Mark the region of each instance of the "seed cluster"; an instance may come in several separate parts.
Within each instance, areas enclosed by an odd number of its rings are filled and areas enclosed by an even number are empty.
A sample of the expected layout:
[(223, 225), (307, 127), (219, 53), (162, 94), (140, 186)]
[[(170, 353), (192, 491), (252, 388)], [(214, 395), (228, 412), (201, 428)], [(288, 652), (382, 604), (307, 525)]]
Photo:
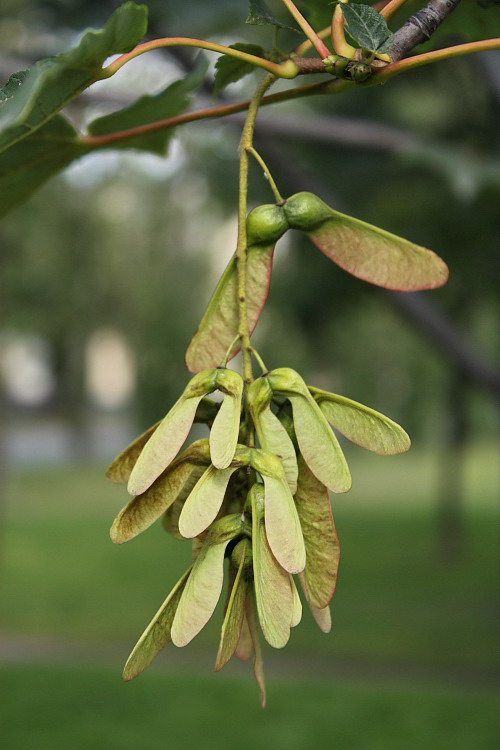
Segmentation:
[[(177, 539), (191, 540), (193, 562), (171, 592), (136, 645), (125, 667), (124, 677), (129, 680), (141, 673), (170, 641), (180, 647), (187, 645), (201, 630), (213, 614), (223, 588), (225, 559), (227, 563), (227, 600), (215, 670), (221, 669), (234, 655), (245, 661), (254, 653), (254, 671), (265, 703), (264, 675), (258, 628), (271, 646), (281, 648), (289, 641), (290, 629), (300, 622), (303, 608), (293, 575), (297, 575), (303, 594), (320, 628), (327, 633), (331, 625), (329, 604), (335, 590), (339, 557), (339, 543), (333, 519), (328, 490), (338, 493), (350, 490), (351, 478), (345, 457), (330, 423), (343, 435), (374, 452), (388, 454), (406, 451), (411, 443), (403, 429), (387, 417), (350, 399), (307, 386), (300, 375), (288, 367), (269, 371), (245, 388), (241, 374), (224, 366), (197, 372), (165, 418), (130, 445), (110, 466), (107, 477), (116, 482), (126, 482), (133, 498), (119, 514), (111, 527), (111, 539), (120, 544), (134, 538), (162, 516), (165, 529)], [(207, 424), (210, 436), (196, 441), (180, 453), (194, 422)], [(222, 395), (222, 402), (209, 398), (215, 391)]]

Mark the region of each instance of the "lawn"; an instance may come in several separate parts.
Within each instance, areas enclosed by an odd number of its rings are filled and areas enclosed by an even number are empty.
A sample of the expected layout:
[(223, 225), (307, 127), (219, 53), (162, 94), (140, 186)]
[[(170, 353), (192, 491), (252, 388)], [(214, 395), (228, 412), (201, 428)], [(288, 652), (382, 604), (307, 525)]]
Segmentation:
[(142, 680), (128, 684), (120, 683), (112, 671), (91, 667), (77, 669), (68, 667), (19, 667), (0, 669), (0, 685), (4, 718), (2, 736), (6, 750), (53, 750), (58, 747), (76, 750), (182, 750), (196, 748), (207, 750), (254, 750), (259, 747), (281, 750), (317, 750), (334, 747), (353, 750), (495, 750), (498, 709), (494, 698), (488, 695), (430, 689), (380, 687), (376, 690), (362, 685), (322, 683), (307, 681), (287, 683), (271, 681), (268, 707), (264, 712), (259, 708), (254, 685), (234, 678), (151, 673)]
[(189, 545), (168, 538), (159, 524), (125, 546), (117, 547), (109, 541), (107, 529), (126, 498), (125, 490), (102, 481), (102, 467), (88, 466), (23, 470), (10, 476), (7, 510), (3, 525), (0, 642), (18, 644), (0, 669), (3, 722), (1, 735), (8, 750), (66, 747), (76, 750), (140, 750), (152, 747), (254, 750), (263, 740), (268, 747), (306, 750), (334, 746), (351, 750), (422, 750), (494, 750), (497, 725), (493, 693), (498, 660), (495, 617), (498, 562), (495, 467), (497, 446), (471, 450), (467, 460), (464, 505), (467, 547), (460, 562), (445, 566), (438, 560), (433, 489), (439, 457), (418, 450), (407, 456), (384, 459), (354, 452), (350, 458), (355, 484), (352, 492), (334, 499), (335, 514), (342, 541), (342, 559), (338, 590), (332, 607), (334, 627), (330, 635), (321, 634), (307, 612), (284, 651), (265, 650), (270, 697), (264, 714), (259, 708), (257, 690), (245, 668), (229, 666), (219, 675), (210, 674), (216, 651), (221, 611), (187, 649), (167, 648), (149, 672), (129, 685), (120, 681), (121, 668), (129, 650), (189, 559)]

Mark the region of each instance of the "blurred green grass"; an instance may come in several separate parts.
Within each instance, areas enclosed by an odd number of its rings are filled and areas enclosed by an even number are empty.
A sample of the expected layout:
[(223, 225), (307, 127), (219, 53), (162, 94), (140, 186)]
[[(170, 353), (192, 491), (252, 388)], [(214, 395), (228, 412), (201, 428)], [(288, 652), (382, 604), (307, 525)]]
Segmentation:
[[(323, 636), (307, 613), (292, 634), (291, 643), (284, 654), (311, 654), (408, 664), (493, 670), (496, 650), (495, 596), (498, 567), (498, 523), (494, 507), (495, 485), (492, 469), (495, 465), (496, 445), (472, 450), (467, 459), (465, 495), (466, 549), (463, 557), (456, 565), (439, 565), (436, 549), (435, 507), (432, 502), (436, 467), (439, 457), (418, 450), (389, 460), (355, 451), (350, 457), (355, 486), (351, 494), (334, 497), (335, 518), (343, 546), (338, 589), (332, 605), (333, 633)], [(2, 591), (6, 602), (0, 622), (2, 631), (98, 641), (112, 640), (132, 645), (186, 566), (191, 545), (168, 538), (159, 524), (121, 548), (110, 543), (107, 530), (116, 512), (126, 501), (126, 489), (104, 482), (101, 467), (83, 466), (18, 472), (11, 477), (4, 529)], [(220, 612), (189, 648), (216, 651)]]
[(376, 691), (363, 685), (330, 685), (304, 681), (288, 684), (272, 681), (268, 706), (263, 713), (259, 707), (255, 687), (249, 683), (222, 676), (216, 678), (152, 673), (143, 681), (120, 683), (111, 671), (97, 668), (38, 667), (4, 667), (0, 672), (4, 718), (2, 734), (8, 750), (49, 750), (66, 747), (75, 750), (139, 750), (162, 747), (172, 750), (200, 747), (204, 750), (253, 750), (260, 745), (278, 750), (316, 750), (333, 746), (353, 750), (419, 750), (426, 748), (445, 750), (491, 750), (495, 749), (498, 708), (493, 696), (429, 689), (379, 687)]
[(474, 446), (465, 457), (464, 515), (467, 545), (462, 559), (454, 565), (441, 565), (437, 554), (435, 488), (440, 454), (417, 450), (388, 461), (353, 450), (349, 456), (354, 479), (353, 492), (334, 498), (335, 515), (342, 542), (342, 559), (338, 589), (333, 605), (333, 633), (322, 635), (306, 611), (284, 652), (267, 649), (268, 707), (263, 714), (249, 668), (231, 664), (220, 675), (211, 674), (221, 621), (221, 606), (210, 623), (187, 649), (166, 648), (150, 671), (132, 684), (120, 681), (121, 668), (128, 652), (189, 560), (190, 546), (169, 538), (158, 524), (123, 548), (112, 545), (106, 532), (115, 514), (126, 501), (126, 491), (103, 481), (103, 467), (87, 466), (16, 471), (10, 477), (2, 532), (0, 646), (13, 643), (12, 663), (0, 666), (0, 691), (2, 695), (2, 740), (8, 750), (68, 748), (75, 750), (143, 750), (156, 747), (254, 750), (261, 742), (277, 750), (315, 750), (333, 745), (351, 750), (422, 750), (494, 750), (498, 729), (498, 707), (491, 691), (498, 662), (495, 621), (498, 523), (495, 509), (497, 445)]

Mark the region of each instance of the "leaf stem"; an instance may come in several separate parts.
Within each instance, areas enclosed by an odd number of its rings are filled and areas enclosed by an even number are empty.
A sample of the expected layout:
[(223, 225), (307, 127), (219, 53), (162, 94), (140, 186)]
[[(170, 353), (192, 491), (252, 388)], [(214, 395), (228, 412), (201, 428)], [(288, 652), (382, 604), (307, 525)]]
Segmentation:
[[(338, 94), (357, 85), (366, 86), (378, 85), (399, 74), (418, 66), (432, 63), (440, 60), (487, 50), (500, 49), (500, 37), (476, 42), (463, 44), (415, 56), (387, 65), (375, 72), (365, 83), (355, 85), (352, 81), (338, 79), (292, 88), (263, 97), (261, 104), (263, 106), (309, 96)], [(197, 111), (158, 121), (108, 135), (98, 136), (84, 136), (76, 140), (83, 148), (107, 147), (128, 139), (195, 121), (241, 113), (249, 108), (250, 100)]]
[(233, 340), (228, 348), (220, 365), (220, 367), (224, 367), (223, 368), (227, 367), (228, 362), (229, 358), (231, 355), (235, 346), (239, 340), (240, 338), (240, 334), (238, 333)]
[[(313, 46), (312, 42), (308, 38), (298, 46), (294, 51), (294, 55), (301, 57), (307, 53)], [(330, 25), (317, 32), (317, 35), (320, 40), (327, 38), (331, 32), (331, 27)], [(328, 55), (331, 53), (328, 51)]]
[(380, 84), (401, 73), (423, 65), (472, 53), (489, 50), (500, 49), (500, 37), (491, 39), (457, 45), (434, 51), (413, 56), (388, 65), (373, 74), (367, 82), (369, 85)]
[(304, 17), (295, 5), (294, 0), (282, 0), (283, 3), (297, 22), (313, 47), (315, 48), (322, 60), (330, 55), (330, 51), (319, 36)]
[(299, 74), (299, 69), (292, 60), (288, 60), (283, 63), (276, 63), (245, 52), (218, 44), (194, 38), (177, 37), (167, 38), (153, 40), (137, 46), (130, 52), (122, 55), (103, 69), (102, 74), (103, 78), (112, 76), (122, 67), (131, 60), (151, 50), (173, 46), (187, 46), (225, 54), (264, 69), (277, 77), (289, 79), (295, 78)]
[(251, 354), (252, 353), (258, 363), (263, 375), (269, 374), (269, 370), (261, 357), (257, 351), (253, 346)]
[[(354, 59), (356, 49), (346, 41), (345, 34), (345, 19), (340, 3), (335, 8), (332, 20), (331, 30), (332, 42), (334, 50), (340, 56), (350, 59)], [(348, 0), (340, 0), (340, 2), (345, 2)]]
[(387, 19), (388, 19), (398, 10), (409, 1), (407, 0), (390, 0), (384, 7), (379, 10), (380, 15)]
[[(226, 116), (239, 113), (248, 109), (250, 105), (250, 99), (241, 102), (204, 109), (149, 123), (114, 133), (100, 136), (85, 135), (77, 140), (78, 144), (85, 148), (93, 148), (108, 147), (125, 140), (196, 121)], [(266, 96), (261, 102), (262, 106), (323, 93), (333, 94), (338, 93), (352, 87), (354, 83), (344, 80), (337, 79), (290, 89)]]
[(275, 197), (277, 203), (282, 203), (284, 199), (283, 198), (279, 191), (272, 175), (267, 165), (261, 156), (256, 150), (253, 146), (247, 149), (248, 153), (252, 155), (261, 167), (269, 183)]
[(253, 375), (251, 356), (252, 350), (250, 340), (246, 294), (247, 282), (247, 241), (246, 220), (248, 205), (248, 186), (249, 154), (253, 146), (253, 137), (256, 119), (261, 102), (265, 93), (275, 80), (275, 76), (267, 75), (259, 85), (250, 103), (247, 116), (243, 130), (239, 150), (240, 162), (239, 185), (238, 224), (238, 235), (236, 253), (238, 280), (238, 304), (239, 318), (238, 331), (241, 341), (241, 346), (243, 358), (243, 374), (246, 384), (252, 383)]

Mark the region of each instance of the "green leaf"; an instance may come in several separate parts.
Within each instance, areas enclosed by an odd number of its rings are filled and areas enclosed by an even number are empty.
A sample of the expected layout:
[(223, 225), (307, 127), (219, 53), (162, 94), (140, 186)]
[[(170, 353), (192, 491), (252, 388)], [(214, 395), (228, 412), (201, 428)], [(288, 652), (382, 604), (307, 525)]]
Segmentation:
[[(234, 255), (219, 282), (203, 317), (186, 353), (186, 365), (191, 372), (198, 372), (208, 367), (220, 365), (227, 351), (238, 334), (239, 309), (238, 304), (236, 259)], [(265, 246), (251, 246), (248, 251), (246, 296), (250, 333), (254, 330), (267, 299), (271, 278), (274, 244)], [(233, 359), (240, 349), (240, 344), (236, 343), (228, 358)]]
[(77, 46), (65, 53), (39, 61), (28, 72), (14, 73), (0, 93), (0, 151), (19, 140), (26, 138), (35, 130), (52, 118), (59, 110), (91, 84), (103, 78), (102, 65), (110, 55), (128, 52), (140, 41), (146, 32), (148, 8), (129, 1), (115, 11), (101, 31), (87, 31)]
[(331, 622), (331, 615), (329, 606), (322, 608), (316, 607), (310, 600), (307, 582), (305, 575), (305, 571), (299, 574), (299, 579), (305, 596), (310, 608), (312, 614), (316, 622), (320, 628), (325, 634), (330, 632), (332, 623)]
[(219, 599), (223, 583), (223, 566), (226, 547), (229, 542), (238, 532), (239, 514), (235, 514), (231, 517), (227, 516), (215, 524), (206, 538), (196, 558), (190, 575), (180, 599), (172, 625), (171, 636), (172, 640), (176, 646), (182, 647), (188, 644), (200, 631), (211, 617)]
[(143, 449), (131, 473), (128, 485), (129, 494), (138, 495), (144, 493), (172, 461), (185, 441), (193, 423), (198, 406), (204, 396), (215, 389), (216, 370), (207, 370), (195, 376), (190, 382), (179, 399), (161, 422)]
[(270, 404), (272, 397), (272, 391), (266, 378), (259, 378), (250, 385), (247, 396), (250, 411), (254, 422), (261, 447), (265, 450), (278, 456), (283, 466), (288, 484), (293, 495), (297, 485), (297, 472), (298, 474), (296, 455), (294, 446), (287, 432), (275, 414), (271, 411)]
[[(103, 145), (88, 145), (68, 121), (60, 115), (55, 115), (45, 124), (26, 137), (10, 145), (3, 153), (0, 159), (0, 217), (28, 198), (38, 187), (75, 160), (90, 152), (103, 149), (136, 148), (164, 155), (174, 132), (174, 128), (144, 134), (131, 139)], [(144, 96), (128, 108), (94, 121), (89, 125), (89, 134), (93, 136), (107, 135), (178, 115), (185, 111), (191, 100), (190, 94), (198, 88), (206, 68), (205, 63), (182, 81), (178, 81), (156, 96)]]
[[(93, 121), (87, 129), (90, 136), (104, 136), (134, 128), (174, 117), (185, 112), (191, 103), (193, 93), (197, 91), (203, 81), (208, 65), (207, 61), (203, 56), (191, 73), (183, 79), (176, 81), (156, 95), (145, 95), (128, 107)], [(166, 153), (168, 145), (175, 132), (175, 128), (168, 128), (120, 141), (110, 145), (111, 148), (132, 148), (144, 150), (162, 155)]]
[[(244, 576), (244, 570), (247, 563), (246, 554), (243, 552), (237, 573), (233, 583), (221, 631), (221, 637), (215, 667), (215, 671), (221, 670), (234, 654), (241, 636), (245, 609), (245, 604), (247, 593), (247, 583)], [(250, 541), (246, 539), (240, 543), (250, 548)]]
[(347, 492), (351, 486), (351, 479), (346, 460), (336, 437), (329, 426), (327, 421), (299, 374), (290, 368), (279, 368), (269, 373), (268, 380), (274, 392), (289, 399), (292, 406), (295, 432), (300, 450), (305, 460), (317, 478), (334, 492)]
[[(254, 72), (256, 68), (250, 63), (228, 55), (223, 55), (218, 58), (215, 67), (215, 75), (213, 91), (214, 97), (217, 97), (223, 89), (231, 83), (236, 82), (248, 74)], [(230, 48), (248, 53), (255, 56), (263, 58), (265, 57), (264, 49), (260, 45), (241, 43), (230, 45)]]
[(261, 485), (255, 484), (250, 491), (250, 496), (252, 511), (252, 547), (254, 578), (254, 585), (259, 621), (266, 641), (275, 648), (283, 648), (290, 638), (290, 627), (293, 611), (293, 597), (288, 573), (280, 566), (271, 551), (267, 538), (264, 523), (264, 489)]
[(282, 23), (273, 16), (264, 0), (249, 0), (249, 12), (246, 21), (247, 24), (254, 25), (272, 25), (277, 27), (294, 31), (298, 30)]
[(352, 38), (359, 46), (373, 52), (388, 53), (393, 43), (393, 34), (390, 30), (384, 17), (373, 8), (367, 5), (347, 3), (340, 3), (344, 15), (347, 31)]
[(240, 373), (222, 368), (217, 370), (216, 382), (217, 388), (225, 394), (224, 399), (213, 424), (210, 435), (210, 449), (212, 464), (219, 469), (224, 469), (229, 466), (234, 456), (237, 444), (240, 424), (241, 404), (244, 383)]
[(123, 679), (129, 681), (140, 675), (152, 662), (156, 656), (171, 640), (171, 629), (175, 613), (192, 568), (190, 567), (174, 587), (144, 632), (134, 648), (127, 661), (123, 673)]
[(332, 510), (327, 488), (312, 473), (303, 458), (299, 456), (299, 476), (295, 501), (304, 537), (306, 552), (306, 565), (304, 573), (307, 584), (309, 602), (317, 608), (322, 609), (328, 605), (335, 591), (340, 555), (340, 546), (333, 519)]
[(107, 478), (116, 483), (127, 483), (131, 472), (144, 446), (148, 441), (161, 422), (157, 422), (137, 438), (115, 458), (109, 467), (106, 473)]
[(415, 291), (440, 287), (447, 282), (448, 269), (444, 261), (433, 252), (374, 226), (335, 211), (312, 193), (302, 191), (287, 199), (285, 209), (291, 226), (304, 231), (323, 253), (346, 271), (357, 277), (382, 287), (403, 291)]
[(0, 155), (0, 217), (6, 214), (29, 197), (41, 185), (73, 161), (88, 152), (79, 138), (79, 134), (63, 116), (55, 115), (52, 119), (27, 137), (13, 144)]
[(247, 596), (246, 605), (246, 618), (253, 647), (254, 653), (253, 667), (254, 671), (254, 675), (260, 690), (262, 708), (265, 708), (266, 702), (266, 694), (264, 666), (258, 631), (256, 607), (254, 596)]
[(212, 523), (220, 509), (230, 478), (239, 466), (234, 466), (221, 470), (217, 469), (211, 465), (201, 477), (186, 500), (179, 519), (179, 531), (184, 538), (192, 538), (199, 535)]
[(410, 438), (402, 427), (384, 415), (362, 404), (342, 396), (313, 388), (309, 389), (316, 400), (327, 420), (340, 432), (351, 441), (373, 452), (384, 455), (393, 455), (408, 451), (411, 445)]
[(110, 533), (112, 541), (119, 544), (129, 541), (154, 523), (176, 500), (183, 502), (187, 497), (210, 463), (210, 456), (208, 439), (201, 439), (193, 444), (177, 458), (143, 494), (134, 497), (119, 514), (113, 523)]

